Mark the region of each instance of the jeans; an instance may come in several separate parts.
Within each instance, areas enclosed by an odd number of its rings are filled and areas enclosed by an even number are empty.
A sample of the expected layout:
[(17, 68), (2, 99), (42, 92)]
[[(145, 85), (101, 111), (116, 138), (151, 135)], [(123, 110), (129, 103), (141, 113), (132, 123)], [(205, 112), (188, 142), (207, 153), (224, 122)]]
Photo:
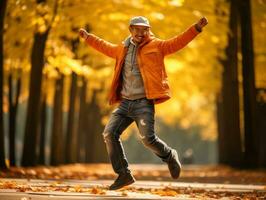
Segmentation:
[(165, 162), (171, 157), (171, 148), (167, 144), (157, 137), (154, 131), (154, 106), (153, 102), (145, 98), (141, 98), (143, 99), (131, 100), (123, 99), (119, 106), (112, 113), (110, 119), (105, 128), (103, 134), (104, 140), (106, 144), (108, 154), (114, 170), (117, 174), (126, 173), (130, 173), (130, 170), (128, 168), (128, 163), (120, 138), (120, 136), (127, 127), (134, 121), (135, 121), (139, 131), (140, 137), (144, 145), (148, 148), (160, 158)]

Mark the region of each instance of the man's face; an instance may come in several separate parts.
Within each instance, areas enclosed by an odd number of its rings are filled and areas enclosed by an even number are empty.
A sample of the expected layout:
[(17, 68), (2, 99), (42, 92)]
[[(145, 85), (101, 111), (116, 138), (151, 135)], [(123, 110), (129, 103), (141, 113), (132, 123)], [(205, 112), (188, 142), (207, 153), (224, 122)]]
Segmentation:
[(134, 42), (139, 44), (140, 43), (144, 41), (148, 36), (149, 38), (149, 33), (150, 29), (149, 27), (136, 25), (133, 25), (129, 27), (130, 32)]

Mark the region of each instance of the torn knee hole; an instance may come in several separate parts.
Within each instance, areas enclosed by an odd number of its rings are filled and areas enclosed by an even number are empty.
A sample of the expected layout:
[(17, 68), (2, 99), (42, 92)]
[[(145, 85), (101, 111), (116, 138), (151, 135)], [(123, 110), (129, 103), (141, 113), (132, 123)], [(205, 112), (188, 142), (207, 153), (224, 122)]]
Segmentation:
[(115, 139), (115, 140), (119, 139), (119, 135), (115, 134), (117, 133), (109, 132), (105, 132), (102, 134), (104, 139), (111, 139), (111, 140)]
[(111, 132), (103, 132), (102, 134), (104, 138), (110, 137), (112, 135)]

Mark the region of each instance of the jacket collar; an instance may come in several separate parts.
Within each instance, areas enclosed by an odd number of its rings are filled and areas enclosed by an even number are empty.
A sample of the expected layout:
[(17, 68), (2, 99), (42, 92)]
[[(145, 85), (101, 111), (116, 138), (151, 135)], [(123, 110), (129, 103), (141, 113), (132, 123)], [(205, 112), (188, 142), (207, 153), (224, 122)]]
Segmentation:
[(133, 37), (129, 36), (123, 41), (123, 43), (125, 47), (129, 47), (131, 38)]

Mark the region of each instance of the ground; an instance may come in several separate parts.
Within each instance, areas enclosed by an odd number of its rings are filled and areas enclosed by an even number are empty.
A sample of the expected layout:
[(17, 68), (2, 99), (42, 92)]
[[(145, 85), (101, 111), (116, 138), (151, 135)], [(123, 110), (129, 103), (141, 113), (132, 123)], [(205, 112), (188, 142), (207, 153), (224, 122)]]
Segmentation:
[(235, 199), (266, 199), (266, 170), (245, 170), (235, 169), (225, 166), (184, 166), (180, 177), (177, 181), (171, 179), (166, 165), (131, 165), (132, 173), (138, 181), (134, 184), (117, 191), (108, 191), (108, 187), (116, 177), (109, 164), (74, 164), (55, 167), (48, 167), (42, 166), (31, 168), (23, 168), (19, 167), (0, 172), (0, 199), (21, 199), (19, 200), (38, 199)]

